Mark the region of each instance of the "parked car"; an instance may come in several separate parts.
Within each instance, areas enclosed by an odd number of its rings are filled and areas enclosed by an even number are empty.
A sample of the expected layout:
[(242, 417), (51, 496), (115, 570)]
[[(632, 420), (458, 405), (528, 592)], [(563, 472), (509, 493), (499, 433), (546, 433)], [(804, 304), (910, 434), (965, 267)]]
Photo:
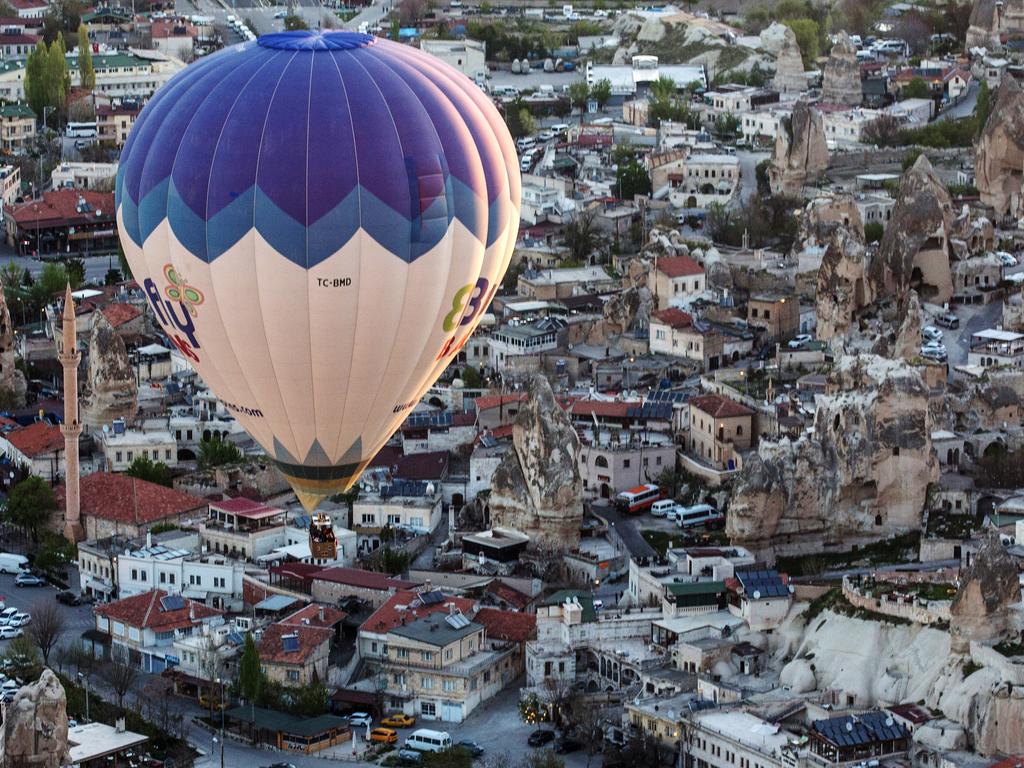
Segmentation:
[(294, 764), (283, 762), (279, 762), (262, 767), (265, 768), (296, 768)]
[(561, 737), (555, 741), (553, 748), (557, 754), (566, 754), (578, 751), (582, 748), (582, 743), (576, 739), (567, 737)]
[(959, 327), (959, 320), (957, 316), (950, 312), (945, 312), (936, 317), (936, 324), (943, 327), (951, 329), (955, 329)]
[(464, 749), (470, 753), (474, 757), (479, 757), (483, 755), (485, 750), (477, 742), (470, 740), (461, 740), (454, 745), (455, 747)]
[(20, 688), (20, 684), (16, 680), (12, 679), (6, 679), (0, 686), (0, 690), (12, 690), (16, 691)]
[(922, 338), (927, 341), (936, 341), (941, 342), (943, 339), (943, 334), (941, 330), (934, 326), (925, 326), (922, 330)]
[(555, 133), (550, 130), (541, 130), (538, 135), (539, 140), (543, 142), (549, 141), (555, 137)]
[(372, 725), (373, 719), (368, 713), (362, 712), (356, 712), (348, 716), (348, 721), (351, 726), (360, 727), (364, 727)]
[(396, 713), (381, 719), (381, 725), (394, 728), (397, 727), (401, 728), (414, 726), (416, 721), (414, 717), (401, 713)]
[(274, 19), (282, 19), (286, 18), (288, 12), (284, 11), (280, 11), (274, 14)]
[(21, 627), (26, 626), (31, 623), (32, 619), (30, 614), (26, 613), (19, 613), (10, 619), (8, 626), (15, 627)]
[(15, 580), (15, 585), (21, 587), (26, 587), (45, 586), (46, 581), (34, 574), (28, 573), (20, 573)]
[(379, 727), (370, 731), (369, 737), (369, 741), (373, 742), (389, 744), (397, 743), (398, 739), (397, 733), (392, 729)]
[(1017, 259), (1011, 254), (1004, 251), (1000, 251), (995, 253), (1003, 267), (1013, 267), (1017, 266)]
[(935, 360), (942, 362), (946, 361), (948, 356), (944, 347), (922, 347), (921, 352), (922, 357)]
[(402, 764), (409, 765), (418, 765), (422, 764), (423, 757), (423, 753), (415, 749), (403, 748), (398, 751), (397, 755)]
[(0, 620), (8, 620), (20, 612), (17, 608), (13, 607), (7, 607), (1, 610), (0, 611)]
[(23, 635), (23, 631), (20, 627), (6, 626), (0, 626), (0, 640), (5, 639), (12, 639)]
[(532, 732), (528, 738), (528, 745), (532, 747), (538, 747), (543, 746), (554, 741), (556, 736), (553, 730), (539, 729)]
[(64, 605), (73, 606), (77, 606), (81, 604), (81, 601), (78, 595), (69, 590), (64, 590), (56, 593), (56, 600)]
[(791, 349), (799, 349), (807, 345), (814, 338), (809, 334), (799, 334), (789, 341), (787, 346)]

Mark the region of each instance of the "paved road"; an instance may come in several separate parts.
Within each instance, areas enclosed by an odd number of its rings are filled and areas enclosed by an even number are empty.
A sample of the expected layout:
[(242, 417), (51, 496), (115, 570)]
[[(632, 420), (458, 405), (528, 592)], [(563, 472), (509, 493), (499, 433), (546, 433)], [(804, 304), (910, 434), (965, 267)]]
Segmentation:
[[(109, 268), (119, 268), (118, 260), (113, 257), (101, 256), (99, 257), (91, 257), (84, 259), (85, 265), (85, 282), (93, 282), (102, 284)], [(39, 260), (15, 255), (11, 249), (5, 246), (0, 251), (0, 268), (9, 263), (13, 263), (27, 270), (35, 277), (41, 273), (45, 263)]]
[[(15, 575), (0, 574), (0, 598), (5, 602), (7, 607), (14, 607), (34, 615), (42, 606), (55, 603), (56, 590), (52, 587), (15, 587)], [(58, 604), (65, 619), (65, 625), (61, 644), (67, 645), (78, 641), (83, 631), (95, 627), (91, 606), (70, 607)], [(0, 641), (0, 655), (6, 648), (10, 641)]]
[(346, 28), (350, 30), (358, 30), (361, 24), (365, 23), (370, 27), (382, 20), (391, 10), (394, 4), (393, 0), (384, 0), (366, 7), (362, 10), (358, 14), (343, 25)]
[(764, 152), (737, 151), (736, 155), (740, 166), (740, 195), (733, 200), (743, 203), (757, 192), (756, 165), (770, 157), (770, 153)]
[(942, 329), (950, 366), (966, 364), (970, 347), (971, 335), (982, 330), (995, 327), (1001, 320), (1002, 302), (997, 301), (982, 305), (970, 305), (957, 307), (955, 311), (960, 319), (960, 328), (956, 330)]
[(971, 80), (967, 96), (959, 103), (942, 112), (938, 115), (938, 119), (949, 119), (958, 120), (967, 118), (973, 115), (980, 86), (977, 80)]

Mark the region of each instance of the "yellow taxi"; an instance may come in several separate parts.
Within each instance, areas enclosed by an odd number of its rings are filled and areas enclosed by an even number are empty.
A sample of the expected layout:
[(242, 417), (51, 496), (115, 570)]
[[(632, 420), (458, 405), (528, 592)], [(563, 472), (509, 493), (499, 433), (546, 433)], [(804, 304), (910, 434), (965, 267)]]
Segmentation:
[(389, 728), (380, 727), (370, 731), (369, 737), (369, 741), (374, 742), (389, 744), (397, 743), (398, 737), (397, 732)]
[(394, 727), (402, 728), (415, 726), (415, 717), (400, 713), (395, 713), (381, 720), (381, 725), (396, 728)]

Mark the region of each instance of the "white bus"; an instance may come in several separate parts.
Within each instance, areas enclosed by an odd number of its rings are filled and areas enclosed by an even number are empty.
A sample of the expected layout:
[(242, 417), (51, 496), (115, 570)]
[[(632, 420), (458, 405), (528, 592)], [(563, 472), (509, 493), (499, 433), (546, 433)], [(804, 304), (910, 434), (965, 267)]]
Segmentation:
[(406, 747), (421, 751), (432, 752), (440, 752), (452, 748), (452, 740), (449, 733), (427, 729), (418, 729), (408, 736), (405, 742)]
[(66, 136), (69, 138), (94, 138), (99, 134), (96, 122), (69, 122), (66, 127)]
[(724, 520), (723, 514), (713, 507), (707, 504), (699, 504), (691, 507), (679, 507), (676, 511), (676, 520), (677, 524), (680, 528), (684, 528), (708, 524), (717, 524)]
[(659, 487), (652, 484), (644, 484), (619, 493), (615, 499), (615, 506), (621, 513), (636, 514), (647, 510), (657, 501), (662, 499), (663, 495)]

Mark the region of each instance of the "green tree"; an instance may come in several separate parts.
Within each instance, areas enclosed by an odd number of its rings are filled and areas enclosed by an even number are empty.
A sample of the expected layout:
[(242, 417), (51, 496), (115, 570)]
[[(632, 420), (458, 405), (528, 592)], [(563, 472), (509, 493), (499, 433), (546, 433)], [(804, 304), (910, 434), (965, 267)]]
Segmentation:
[(602, 78), (596, 82), (591, 90), (591, 97), (597, 102), (599, 109), (603, 110), (610, 99), (612, 94), (612, 88), (610, 80), (606, 78)]
[(520, 138), (532, 135), (536, 132), (536, 123), (530, 111), (521, 100), (518, 99), (506, 105), (505, 112), (505, 121), (510, 133), (513, 138)]
[(78, 43), (77, 47), (78, 59), (78, 65), (80, 76), (80, 84), (82, 88), (91, 91), (95, 88), (96, 78), (92, 55), (91, 45), (88, 36), (88, 31), (84, 24), (80, 24), (78, 28)]
[(884, 225), (879, 222), (869, 222), (864, 225), (864, 234), (866, 242), (871, 243), (876, 243), (880, 241), (884, 232)]
[(799, 18), (783, 21), (793, 32), (800, 50), (805, 70), (812, 68), (819, 54), (819, 26), (817, 22), (807, 18)]
[(13, 262), (9, 262), (0, 267), (0, 284), (1, 282), (6, 293), (14, 290), (19, 290), (26, 270)]
[(234, 444), (218, 439), (200, 441), (198, 464), (202, 469), (240, 462), (243, 457), (242, 453)]
[(140, 455), (134, 459), (126, 473), (127, 475), (163, 486), (172, 487), (171, 471), (165, 463), (159, 461), (155, 462), (145, 455)]
[(284, 22), (284, 26), (285, 30), (308, 30), (308, 25), (302, 17), (292, 14), (285, 17)]
[(651, 181), (646, 168), (634, 157), (625, 162), (619, 163), (616, 170), (616, 180), (617, 196), (623, 200), (632, 200), (636, 194), (644, 195), (651, 194)]
[(722, 114), (717, 117), (714, 123), (714, 132), (719, 138), (728, 139), (735, 139), (740, 129), (740, 119), (731, 114)]
[(306, 717), (315, 717), (326, 713), (328, 706), (328, 692), (326, 686), (321, 682), (317, 681), (296, 691), (293, 697), (293, 704), (296, 714)]
[(251, 703), (258, 700), (264, 687), (264, 679), (256, 645), (252, 634), (247, 632), (242, 654), (239, 661), (237, 684), (239, 695), (247, 702)]
[(974, 116), (978, 133), (980, 133), (984, 128), (991, 110), (991, 94), (988, 84), (983, 80), (980, 85), (976, 101)]
[(70, 89), (70, 75), (67, 67), (66, 56), (66, 47), (62, 33), (58, 33), (56, 40), (50, 46), (47, 54), (46, 79), (47, 105), (53, 107), (58, 113), (62, 111), (66, 104), (67, 95)]
[(472, 366), (466, 365), (461, 373), (461, 378), (465, 387), (473, 389), (474, 388), (479, 388), (482, 384), (482, 380), (479, 371)]
[(932, 94), (930, 88), (923, 78), (919, 77), (915, 77), (903, 88), (900, 95), (904, 98), (918, 98), (927, 99), (932, 98)]
[(6, 510), (6, 518), (12, 524), (25, 530), (30, 536), (33, 542), (38, 543), (40, 530), (46, 528), (52, 515), (57, 509), (57, 503), (52, 490), (40, 477), (29, 476), (12, 488), (8, 498)]
[(63, 265), (52, 263), (45, 264), (38, 278), (31, 288), (32, 297), (36, 306), (42, 306), (48, 303), (58, 294), (64, 290), (69, 281), (69, 277)]
[(69, 258), (64, 261), (64, 266), (67, 278), (73, 290), (81, 286), (85, 281), (85, 261), (81, 258)]
[(46, 66), (48, 55), (46, 43), (39, 43), (26, 58), (24, 80), (24, 88), (26, 99), (30, 107), (38, 116), (42, 116), (43, 110), (48, 104), (47, 100), (47, 81)]
[(580, 80), (572, 83), (569, 87), (569, 101), (573, 108), (579, 109), (580, 115), (580, 121), (582, 124), (588, 100), (590, 96), (590, 89), (586, 81)]
[(110, 286), (121, 282), (122, 278), (121, 272), (115, 268), (111, 268), (105, 273), (104, 282), (104, 286)]

